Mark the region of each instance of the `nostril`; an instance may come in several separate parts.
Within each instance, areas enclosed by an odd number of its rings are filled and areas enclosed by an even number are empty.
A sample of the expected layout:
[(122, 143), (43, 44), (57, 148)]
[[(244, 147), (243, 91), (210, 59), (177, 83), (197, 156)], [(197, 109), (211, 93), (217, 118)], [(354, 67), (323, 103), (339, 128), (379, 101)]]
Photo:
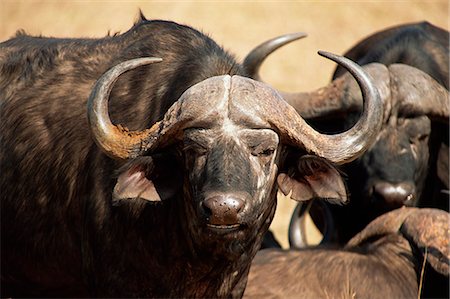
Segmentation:
[(207, 198), (202, 202), (202, 206), (205, 213), (208, 219), (210, 224), (219, 225), (229, 225), (238, 223), (238, 216), (239, 212), (243, 209), (244, 205), (244, 201), (240, 198), (231, 196), (224, 195), (220, 195)]
[(212, 211), (210, 207), (211, 205), (211, 203), (210, 203), (205, 200), (206, 201), (202, 201), (201, 204), (202, 209), (205, 215), (208, 217), (212, 214)]
[(382, 200), (387, 204), (394, 207), (399, 207), (412, 202), (415, 197), (415, 188), (413, 184), (407, 182), (397, 183), (381, 182), (377, 182), (379, 183), (374, 184), (374, 193), (376, 197)]

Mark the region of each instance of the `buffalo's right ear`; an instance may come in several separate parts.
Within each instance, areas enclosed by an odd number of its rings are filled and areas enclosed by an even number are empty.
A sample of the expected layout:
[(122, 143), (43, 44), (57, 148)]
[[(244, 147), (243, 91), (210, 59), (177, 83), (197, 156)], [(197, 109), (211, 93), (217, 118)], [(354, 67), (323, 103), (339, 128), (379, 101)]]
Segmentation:
[(324, 199), (332, 203), (342, 204), (348, 202), (347, 192), (341, 174), (330, 162), (323, 158), (317, 156), (305, 155), (297, 159), (296, 165), (290, 167), (287, 173), (280, 173), (277, 179), (279, 188), (284, 195), (290, 194), (291, 198), (297, 201), (306, 201), (317, 198)]
[(113, 191), (113, 204), (117, 205), (124, 201), (124, 200), (138, 198), (154, 202), (161, 201), (174, 195), (181, 185), (181, 177), (179, 169), (174, 158), (162, 155), (156, 156), (145, 156), (134, 159), (119, 169), (117, 182)]

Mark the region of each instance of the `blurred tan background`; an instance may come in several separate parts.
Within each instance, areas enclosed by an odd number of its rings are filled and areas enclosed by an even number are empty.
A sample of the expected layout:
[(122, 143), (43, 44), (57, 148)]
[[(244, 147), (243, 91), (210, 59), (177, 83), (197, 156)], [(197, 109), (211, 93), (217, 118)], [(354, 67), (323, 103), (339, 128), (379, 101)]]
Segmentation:
[[(301, 31), (307, 33), (308, 37), (278, 51), (269, 58), (262, 69), (262, 75), (265, 81), (280, 89), (289, 91), (302, 90), (310, 90), (323, 86), (329, 81), (335, 65), (316, 54), (318, 50), (325, 50), (336, 53), (342, 54), (359, 40), (379, 30), (398, 24), (426, 20), (445, 29), (449, 30), (449, 4), (448, 0), (398, 1), (245, 1), (238, 2), (224, 1), (61, 1), (54, 0), (40, 1), (22, 1), (0, 0), (0, 42), (8, 39), (13, 36), (17, 30), (24, 29), (28, 34), (58, 37), (103, 37), (109, 32), (124, 32), (130, 28), (138, 15), (139, 7), (148, 19), (165, 19), (188, 25), (207, 33), (218, 43), (233, 53), (240, 60), (255, 46), (268, 39), (282, 34)], [(280, 198), (276, 215), (272, 227), (283, 246), (287, 246), (287, 226), (295, 203), (285, 198)]]

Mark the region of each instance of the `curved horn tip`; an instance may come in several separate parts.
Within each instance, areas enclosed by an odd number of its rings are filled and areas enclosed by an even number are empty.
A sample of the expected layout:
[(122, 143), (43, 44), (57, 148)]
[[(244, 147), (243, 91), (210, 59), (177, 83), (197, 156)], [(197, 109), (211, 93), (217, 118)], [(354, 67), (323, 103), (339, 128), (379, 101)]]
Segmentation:
[(307, 36), (307, 34), (302, 32), (296, 32), (282, 35), (271, 39), (261, 44), (248, 53), (243, 62), (243, 67), (249, 72), (249, 76), (259, 81), (262, 81), (260, 77), (259, 72), (260, 67), (264, 61), (270, 54), (274, 52), (278, 49), (292, 42)]
[(136, 58), (143, 62), (145, 61), (147, 63), (155, 63), (162, 62), (163, 60), (162, 58), (154, 57), (144, 57), (140, 58)]
[(321, 50), (319, 50), (318, 53), (319, 55), (335, 62), (345, 68), (351, 73), (355, 76), (356, 73), (354, 69), (356, 67), (360, 67), (360, 65), (352, 60), (344, 56)]
[(259, 45), (255, 50), (262, 50), (266, 53), (265, 56), (267, 56), (272, 53), (276, 50), (294, 41), (307, 37), (307, 34), (303, 32), (297, 32), (293, 33), (290, 33), (278, 36), (267, 41)]
[(345, 58), (346, 57), (336, 54), (332, 53), (327, 51), (319, 50), (318, 53), (320, 56), (325, 57), (334, 61), (337, 61), (335, 60), (341, 58)]
[(279, 38), (284, 38), (289, 41), (292, 41), (307, 37), (308, 35), (307, 33), (303, 32), (294, 32), (296, 33), (291, 33), (280, 36)]
[(361, 90), (363, 99), (363, 113), (357, 123), (349, 130), (329, 138), (335, 138), (345, 143), (349, 142), (345, 147), (345, 153), (341, 152), (336, 155), (333, 154), (338, 148), (331, 150), (327, 148), (328, 152), (326, 158), (337, 164), (341, 164), (350, 162), (363, 154), (374, 142), (378, 133), (381, 128), (383, 117), (383, 103), (378, 91), (371, 77), (364, 70), (364, 69), (355, 62), (343, 56), (324, 51), (318, 51), (318, 54), (335, 62), (347, 69), (356, 80)]

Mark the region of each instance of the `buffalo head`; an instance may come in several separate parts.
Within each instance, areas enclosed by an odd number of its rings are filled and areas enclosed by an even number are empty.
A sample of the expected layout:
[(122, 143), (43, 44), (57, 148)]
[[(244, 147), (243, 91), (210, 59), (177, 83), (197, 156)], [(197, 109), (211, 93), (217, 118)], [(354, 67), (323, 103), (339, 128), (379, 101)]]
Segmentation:
[[(424, 72), (410, 66), (397, 64), (388, 67), (378, 64), (363, 67), (375, 78), (379, 78), (377, 84), (385, 104), (383, 125), (373, 145), (360, 157), (351, 163), (342, 166), (342, 170), (348, 175), (347, 184), (351, 197), (351, 204), (347, 207), (328, 206), (332, 211), (335, 224), (328, 223), (330, 227), (336, 226), (335, 238), (343, 242), (365, 226), (367, 222), (384, 213), (402, 206), (418, 206), (448, 208), (448, 195), (440, 193), (442, 189), (448, 188), (448, 182), (438, 182), (437, 169), (439, 148), (448, 142), (448, 118), (450, 109), (447, 90)], [(337, 109), (337, 115), (346, 115), (346, 118), (338, 117), (330, 121), (318, 120), (318, 126), (334, 124), (338, 130), (351, 125), (359, 112), (359, 96), (351, 79), (345, 76), (334, 81), (348, 81), (343, 88), (347, 93), (341, 97), (343, 110)], [(352, 225), (348, 220), (350, 216), (354, 219)]]
[[(450, 107), (448, 100), (448, 91), (427, 74), (413, 67), (400, 64), (395, 64), (388, 67), (385, 75), (379, 78), (384, 87), (385, 108), (383, 125), (376, 141), (366, 153), (354, 162), (344, 167), (350, 176), (349, 184), (355, 185), (350, 188), (357, 198), (367, 199), (373, 203), (381, 203), (380, 207), (388, 210), (405, 205), (414, 206), (431, 195), (425, 188), (426, 179), (432, 172), (436, 180), (436, 165), (437, 155), (441, 142), (448, 143), (448, 120)], [(347, 119), (340, 119), (340, 127), (350, 126), (358, 114), (360, 109), (355, 106), (355, 111), (347, 110)], [(348, 94), (341, 99), (346, 102), (345, 106), (359, 97), (354, 87), (348, 87)], [(379, 65), (367, 65), (366, 70), (370, 73), (379, 72), (386, 67)], [(347, 77), (347, 81), (352, 80)]]
[(324, 197), (341, 202), (346, 200), (345, 188), (339, 174), (327, 160), (337, 164), (342, 164), (355, 159), (369, 147), (381, 124), (382, 106), (377, 91), (363, 71), (355, 64), (344, 58), (322, 52), (325, 57), (335, 60), (349, 69), (360, 85), (365, 99), (364, 113), (354, 127), (343, 133), (328, 135), (317, 132), (273, 89), (264, 83), (240, 76), (220, 76), (207, 79), (189, 88), (167, 112), (163, 118), (149, 129), (141, 131), (130, 131), (119, 125), (113, 125), (108, 115), (108, 95), (119, 76), (126, 71), (159, 60), (154, 58), (141, 58), (121, 63), (106, 73), (95, 85), (88, 102), (88, 113), (92, 134), (98, 146), (111, 157), (122, 161), (127, 160), (119, 173), (113, 196), (114, 202), (139, 205), (139, 209), (145, 209), (146, 202), (158, 202), (177, 201), (179, 209), (173, 211), (173, 217), (178, 217), (194, 249), (213, 247), (240, 254), (243, 248), (260, 241), (268, 227), (275, 211), (277, 186), (296, 200), (306, 200), (316, 197)]

